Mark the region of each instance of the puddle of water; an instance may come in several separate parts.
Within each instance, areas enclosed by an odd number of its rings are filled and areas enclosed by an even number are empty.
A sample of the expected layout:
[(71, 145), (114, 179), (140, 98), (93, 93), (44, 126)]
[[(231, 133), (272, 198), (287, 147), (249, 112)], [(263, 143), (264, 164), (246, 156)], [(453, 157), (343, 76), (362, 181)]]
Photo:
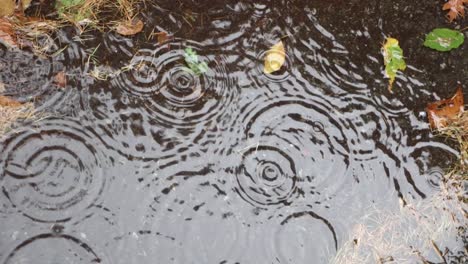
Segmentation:
[[(437, 23), (430, 3), (422, 12), (416, 11), (403, 24), (391, 22), (393, 13), (382, 13), (388, 9), (396, 12), (399, 21), (415, 4), (402, 1), (362, 3), (351, 3), (337, 10), (334, 3), (309, 3), (305, 1), (264, 1), (257, 3), (238, 1), (216, 1), (206, 4), (199, 1), (183, 1), (175, 8), (173, 1), (158, 1), (158, 5), (150, 5), (143, 15), (146, 19), (145, 33), (167, 31), (175, 37), (161, 44), (142, 37), (131, 40), (112, 33), (87, 33), (78, 37), (69, 28), (56, 34), (56, 50), (65, 47), (64, 52), (52, 59), (39, 58), (27, 53), (0, 51), (0, 81), (6, 85), (5, 94), (36, 103), (37, 108), (52, 116), (23, 126), (3, 138), (0, 155), (0, 178), (2, 189), (0, 197), (0, 259), (5, 263), (148, 263), (157, 260), (164, 263), (327, 263), (345, 246), (362, 219), (378, 210), (397, 214), (402, 206), (429, 200), (441, 191), (442, 170), (456, 159), (457, 151), (433, 138), (423, 117), (419, 114), (436, 95), (444, 96), (450, 92), (436, 89), (434, 83), (448, 87), (454, 75), (436, 79), (429, 66), (443, 63), (456, 74), (468, 64), (466, 60), (454, 62), (418, 49), (411, 30), (421, 30)], [(393, 95), (387, 92), (387, 80), (383, 77), (380, 44), (386, 34), (401, 38), (409, 64), (408, 70), (396, 78)], [(280, 39), (284, 41), (287, 58), (279, 73), (263, 74), (263, 59), (268, 49)], [(183, 55), (186, 47), (191, 47), (210, 68), (200, 77), (186, 70)], [(463, 235), (448, 232), (442, 239), (450, 251), (448, 259), (463, 258)], [(69, 78), (68, 86), (63, 90), (52, 85), (54, 75), (64, 70)], [(106, 76), (108, 81), (93, 79), (89, 74), (98, 71)], [(414, 26), (410, 21), (426, 21), (429, 26)], [(457, 79), (467, 84), (468, 74)]]

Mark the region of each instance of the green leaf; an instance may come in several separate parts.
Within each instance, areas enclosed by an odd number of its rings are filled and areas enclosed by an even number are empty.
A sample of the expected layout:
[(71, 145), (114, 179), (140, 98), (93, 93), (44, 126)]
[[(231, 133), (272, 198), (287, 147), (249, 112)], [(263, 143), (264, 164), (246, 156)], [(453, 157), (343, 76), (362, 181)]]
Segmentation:
[(187, 48), (185, 49), (184, 58), (186, 63), (192, 72), (198, 76), (207, 72), (208, 68), (208, 65), (204, 62), (199, 62), (199, 59), (197, 53), (191, 48)]
[(433, 30), (433, 31), (426, 35), (426, 40), (425, 38), (424, 46), (440, 51), (449, 51), (460, 46), (464, 41), (464, 34), (459, 31), (446, 28), (437, 28)]
[(398, 70), (406, 70), (406, 64), (404, 60), (403, 54), (403, 50), (400, 48), (398, 40), (393, 38), (387, 38), (382, 50), (384, 58), (385, 70), (386, 75), (390, 79), (388, 88), (391, 93), (392, 89), (392, 86), (396, 76)]

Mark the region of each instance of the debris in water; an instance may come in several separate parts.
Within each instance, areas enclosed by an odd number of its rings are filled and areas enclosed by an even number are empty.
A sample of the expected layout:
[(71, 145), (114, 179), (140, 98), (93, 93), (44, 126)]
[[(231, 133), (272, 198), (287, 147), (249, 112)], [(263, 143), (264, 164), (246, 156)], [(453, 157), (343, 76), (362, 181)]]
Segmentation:
[(205, 62), (201, 62), (199, 61), (199, 57), (196, 52), (191, 48), (186, 48), (185, 51), (184, 58), (186, 63), (192, 72), (198, 76), (207, 72), (208, 68), (208, 66)]
[(284, 45), (282, 41), (280, 41), (274, 45), (267, 51), (266, 56), (264, 62), (264, 73), (266, 74), (270, 74), (277, 71), (281, 69), (281, 68), (285, 62), (285, 50)]
[(406, 69), (406, 64), (404, 60), (403, 53), (402, 49), (400, 48), (398, 40), (394, 38), (387, 38), (385, 43), (382, 48), (383, 58), (384, 56), (385, 72), (389, 79), (389, 83), (388, 90), (392, 93), (392, 87), (398, 70), (402, 70), (402, 71)]
[(428, 104), (426, 111), (427, 111), (430, 124), (433, 129), (440, 129), (446, 127), (452, 121), (457, 118), (458, 115), (464, 111), (464, 101), (462, 89), (461, 84), (457, 89), (456, 93), (452, 98), (438, 101)]

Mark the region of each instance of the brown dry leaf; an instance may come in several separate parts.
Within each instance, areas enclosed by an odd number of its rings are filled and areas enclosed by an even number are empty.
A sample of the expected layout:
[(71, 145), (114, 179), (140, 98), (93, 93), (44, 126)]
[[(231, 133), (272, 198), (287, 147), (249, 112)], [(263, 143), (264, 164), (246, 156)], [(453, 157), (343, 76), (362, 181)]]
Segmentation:
[(123, 21), (119, 23), (116, 27), (116, 32), (122, 35), (127, 36), (134, 35), (142, 31), (144, 24), (141, 20), (137, 19), (135, 19), (131, 21)]
[(165, 32), (158, 32), (157, 34), (156, 32), (157, 38), (157, 40), (159, 44), (160, 44), (168, 40), (168, 34)]
[(66, 72), (60, 71), (62, 72), (58, 72), (54, 77), (54, 84), (61, 88), (65, 88), (67, 84), (67, 77), (65, 73)]
[(17, 38), (14, 29), (13, 25), (8, 19), (4, 18), (0, 18), (0, 43), (1, 43), (5, 45), (9, 48), (18, 48)]
[(5, 96), (1, 96), (0, 94), (0, 107), (19, 107), (23, 105), (23, 104), (15, 100)]
[(442, 9), (444, 10), (448, 10), (447, 16), (450, 22), (451, 22), (459, 17), (459, 16), (464, 17), (465, 13), (464, 7), (465, 8), (464, 4), (468, 4), (468, 0), (449, 0), (448, 2), (443, 5)]
[(460, 113), (464, 111), (464, 99), (461, 84), (457, 89), (456, 93), (452, 98), (438, 101), (428, 104), (426, 109), (431, 127), (438, 129), (446, 127), (450, 122), (457, 118)]
[(0, 17), (11, 15), (14, 13), (16, 5), (15, 0), (0, 0)]

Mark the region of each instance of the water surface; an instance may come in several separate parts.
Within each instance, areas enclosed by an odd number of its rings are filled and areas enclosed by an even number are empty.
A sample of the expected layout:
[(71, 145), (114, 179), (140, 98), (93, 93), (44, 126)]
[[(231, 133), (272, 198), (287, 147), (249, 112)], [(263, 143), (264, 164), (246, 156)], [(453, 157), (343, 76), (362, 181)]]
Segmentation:
[[(377, 209), (396, 215), (403, 206), (427, 200), (439, 191), (443, 170), (456, 160), (457, 151), (431, 134), (424, 113), (425, 103), (449, 96), (457, 81), (468, 83), (466, 46), (447, 55), (432, 52), (421, 45), (424, 33), (446, 22), (438, 4), (403, 1), (161, 1), (148, 5), (142, 16), (146, 22), (144, 32), (131, 39), (114, 33), (86, 32), (79, 36), (71, 27), (58, 32), (50, 54), (65, 47), (63, 52), (53, 58), (40, 58), (29, 53), (1, 50), (0, 79), (6, 86), (5, 94), (23, 101), (34, 101), (38, 110), (46, 112), (48, 117), (20, 125), (2, 140), (0, 155), (0, 260), (5, 263), (328, 263), (352, 236), (353, 227)], [(380, 47), (386, 36), (399, 38), (410, 67), (396, 78), (393, 95), (387, 91), (388, 80), (384, 78)], [(287, 55), (285, 65), (275, 74), (263, 74), (263, 60), (267, 50), (280, 39), (284, 42)], [(186, 47), (192, 47), (209, 66), (208, 73), (198, 76), (186, 70), (183, 55)], [(450, 262), (459, 263), (456, 256), (463, 256), (464, 237), (451, 234), (444, 237)], [(66, 89), (53, 85), (53, 76), (64, 70), (69, 79)], [(152, 32), (166, 31), (173, 37), (162, 44), (150, 37)], [(433, 261), (441, 261), (433, 251), (427, 258)], [(105, 80), (92, 78), (98, 71)]]

